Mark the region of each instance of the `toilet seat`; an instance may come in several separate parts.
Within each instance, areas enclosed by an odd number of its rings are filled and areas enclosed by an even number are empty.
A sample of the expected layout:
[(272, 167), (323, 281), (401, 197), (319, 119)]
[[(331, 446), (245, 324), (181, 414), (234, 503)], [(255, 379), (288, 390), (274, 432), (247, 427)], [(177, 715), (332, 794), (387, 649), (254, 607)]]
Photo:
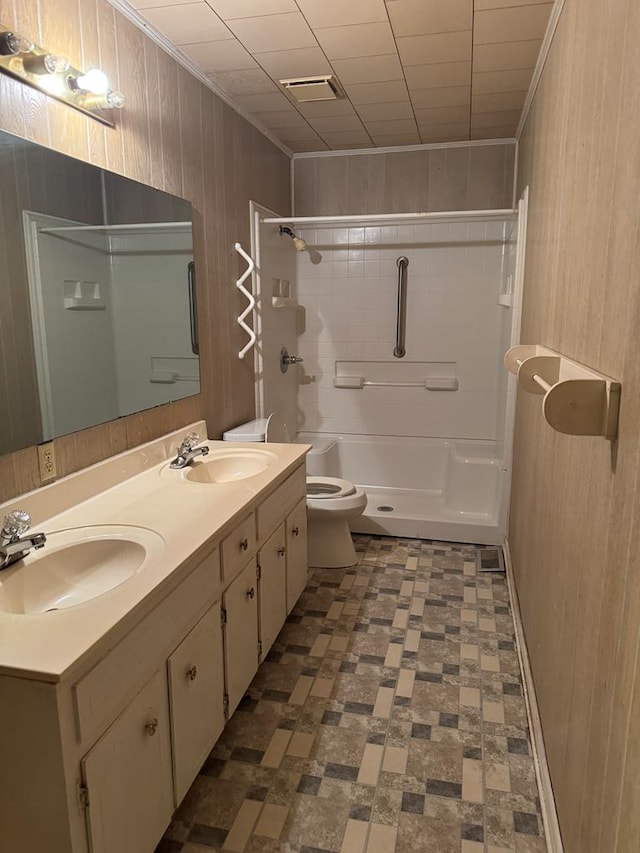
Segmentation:
[(306, 478), (307, 486), (306, 497), (315, 500), (328, 500), (346, 497), (352, 495), (356, 492), (356, 488), (354, 484), (344, 479), (321, 476), (309, 476)]

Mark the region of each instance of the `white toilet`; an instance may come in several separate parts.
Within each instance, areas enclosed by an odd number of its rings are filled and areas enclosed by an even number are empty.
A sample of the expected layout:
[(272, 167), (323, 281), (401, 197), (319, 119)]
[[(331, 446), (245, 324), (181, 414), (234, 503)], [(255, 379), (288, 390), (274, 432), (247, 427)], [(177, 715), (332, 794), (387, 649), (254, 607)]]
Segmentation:
[[(314, 445), (307, 458), (308, 553), (310, 566), (321, 568), (341, 568), (351, 566), (358, 562), (348, 523), (363, 513), (367, 502), (366, 492), (347, 480), (329, 476), (332, 458), (336, 456), (337, 448), (335, 440), (319, 439)], [(276, 412), (266, 418), (257, 419), (225, 432), (222, 437), (226, 441), (291, 443), (286, 425)]]

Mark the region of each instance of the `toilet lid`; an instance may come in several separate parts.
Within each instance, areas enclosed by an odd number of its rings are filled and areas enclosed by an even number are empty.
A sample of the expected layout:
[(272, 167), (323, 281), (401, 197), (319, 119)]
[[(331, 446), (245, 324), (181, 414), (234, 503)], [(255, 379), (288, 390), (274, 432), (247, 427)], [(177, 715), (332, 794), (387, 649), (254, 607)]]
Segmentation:
[(274, 412), (269, 415), (266, 422), (266, 441), (278, 443), (291, 443), (290, 435), (287, 426), (280, 413)]
[(356, 488), (354, 484), (344, 479), (318, 476), (308, 476), (306, 482), (307, 482), (306, 491), (307, 497), (314, 499), (328, 499), (348, 496), (356, 492)]

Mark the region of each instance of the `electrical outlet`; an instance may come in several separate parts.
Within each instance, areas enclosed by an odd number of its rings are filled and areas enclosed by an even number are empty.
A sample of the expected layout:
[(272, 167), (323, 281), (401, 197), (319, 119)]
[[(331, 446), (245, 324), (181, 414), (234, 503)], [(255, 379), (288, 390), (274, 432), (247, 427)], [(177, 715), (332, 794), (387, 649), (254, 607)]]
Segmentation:
[(55, 459), (55, 455), (53, 441), (38, 445), (38, 459), (40, 476), (42, 483), (55, 479), (57, 475)]

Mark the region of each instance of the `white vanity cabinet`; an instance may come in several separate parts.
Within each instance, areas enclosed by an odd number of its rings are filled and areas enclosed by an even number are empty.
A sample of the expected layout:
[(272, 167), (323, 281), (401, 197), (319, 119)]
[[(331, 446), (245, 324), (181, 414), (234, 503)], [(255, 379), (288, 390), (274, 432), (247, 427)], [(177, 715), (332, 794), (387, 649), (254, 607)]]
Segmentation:
[[(263, 487), (264, 497), (247, 492), (246, 503), (212, 532), (209, 540), (177, 567), (136, 609), (127, 610), (92, 647), (68, 666), (61, 675), (16, 670), (0, 676), (0, 849), (30, 853), (152, 853), (179, 804), (253, 678), (260, 662), (260, 642), (265, 655), (307, 581), (305, 463), (297, 460), (297, 467), (274, 487)], [(51, 620), (63, 620), (64, 613), (52, 613)]]

